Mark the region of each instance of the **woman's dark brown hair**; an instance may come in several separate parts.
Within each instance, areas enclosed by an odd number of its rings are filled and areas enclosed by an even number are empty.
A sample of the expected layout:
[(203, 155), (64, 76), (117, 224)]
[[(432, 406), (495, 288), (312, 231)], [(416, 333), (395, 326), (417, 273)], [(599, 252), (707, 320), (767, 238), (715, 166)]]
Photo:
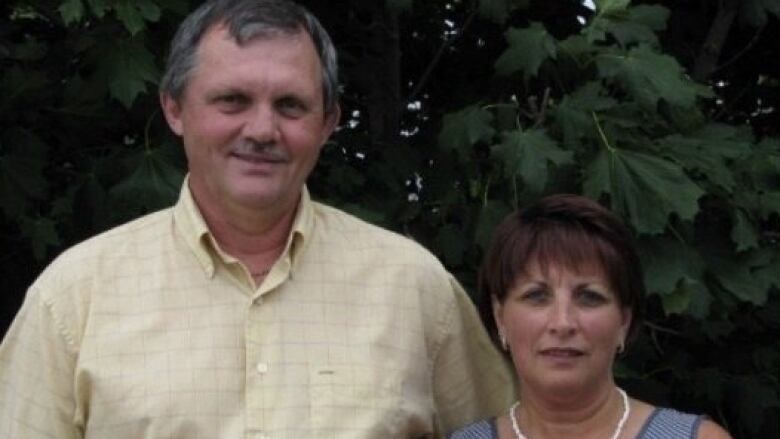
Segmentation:
[(494, 233), (491, 244), (483, 260), (478, 281), (480, 300), (479, 307), (482, 318), (493, 339), (497, 341), (497, 329), (493, 318), (491, 298), (495, 297), (502, 303), (518, 278), (532, 261), (537, 262), (544, 273), (550, 265), (559, 265), (575, 271), (595, 261), (600, 264), (621, 307), (631, 309), (633, 318), (628, 333), (630, 340), (635, 334), (641, 320), (641, 304), (645, 291), (641, 267), (631, 233), (616, 215), (593, 200), (577, 195), (560, 194), (546, 197), (526, 208), (510, 215), (501, 222)]

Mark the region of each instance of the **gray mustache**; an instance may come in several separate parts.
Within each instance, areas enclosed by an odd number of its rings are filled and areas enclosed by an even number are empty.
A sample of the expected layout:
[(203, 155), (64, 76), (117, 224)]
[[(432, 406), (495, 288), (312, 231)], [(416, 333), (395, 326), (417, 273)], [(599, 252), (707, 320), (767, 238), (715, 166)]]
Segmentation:
[(285, 151), (272, 142), (252, 142), (246, 141), (233, 145), (231, 149), (234, 153), (243, 154), (260, 154), (269, 159), (284, 160), (288, 159)]

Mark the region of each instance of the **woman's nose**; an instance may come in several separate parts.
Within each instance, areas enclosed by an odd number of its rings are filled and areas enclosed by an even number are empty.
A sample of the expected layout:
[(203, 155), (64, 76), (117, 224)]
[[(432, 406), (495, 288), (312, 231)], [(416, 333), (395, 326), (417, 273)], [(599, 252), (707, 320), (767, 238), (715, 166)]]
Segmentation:
[(575, 332), (576, 326), (576, 320), (574, 314), (574, 308), (570, 302), (563, 300), (556, 300), (551, 307), (548, 325), (549, 330), (553, 333), (559, 335), (569, 335)]

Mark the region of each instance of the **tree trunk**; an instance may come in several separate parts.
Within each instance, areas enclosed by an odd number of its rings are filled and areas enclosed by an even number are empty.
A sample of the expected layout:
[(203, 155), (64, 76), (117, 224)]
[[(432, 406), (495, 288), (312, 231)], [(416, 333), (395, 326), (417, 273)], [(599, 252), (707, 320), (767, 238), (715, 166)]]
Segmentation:
[(724, 44), (737, 13), (741, 0), (720, 0), (718, 6), (718, 10), (696, 60), (694, 65), (693, 74), (693, 78), (700, 82), (704, 82), (709, 79), (712, 74), (716, 69)]
[(365, 104), (367, 108), (368, 116), (369, 135), (373, 145), (383, 145), (396, 143), (399, 137), (401, 113), (400, 58), (400, 53), (397, 16), (387, 11), (383, 6), (376, 9), (369, 31), (366, 51), (368, 55), (363, 60), (365, 71), (370, 72), (370, 80), (367, 84)]

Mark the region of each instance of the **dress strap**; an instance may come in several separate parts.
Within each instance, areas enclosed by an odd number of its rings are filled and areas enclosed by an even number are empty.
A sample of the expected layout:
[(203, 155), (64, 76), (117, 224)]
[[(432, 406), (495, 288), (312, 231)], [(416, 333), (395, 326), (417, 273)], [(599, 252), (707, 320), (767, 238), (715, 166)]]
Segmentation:
[(637, 436), (637, 439), (696, 439), (698, 428), (705, 416), (685, 413), (673, 409), (665, 408), (656, 408), (651, 414), (645, 423)]

